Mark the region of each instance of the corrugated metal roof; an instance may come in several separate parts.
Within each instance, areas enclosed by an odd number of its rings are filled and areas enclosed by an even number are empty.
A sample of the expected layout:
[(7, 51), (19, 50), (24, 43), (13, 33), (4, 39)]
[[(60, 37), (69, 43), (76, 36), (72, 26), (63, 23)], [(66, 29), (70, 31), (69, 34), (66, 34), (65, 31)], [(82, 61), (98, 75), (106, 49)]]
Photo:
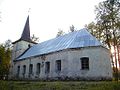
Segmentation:
[(39, 55), (46, 54), (48, 53), (57, 51), (69, 48), (78, 48), (83, 47), (94, 46), (98, 46), (102, 45), (99, 41), (88, 32), (87, 29), (83, 28), (85, 29), (78, 30), (80, 31), (75, 31), (62, 36), (57, 37), (53, 39), (40, 43), (36, 45), (35, 45), (29, 49), (26, 53), (17, 59), (18, 60), (23, 59), (25, 58), (34, 56)]

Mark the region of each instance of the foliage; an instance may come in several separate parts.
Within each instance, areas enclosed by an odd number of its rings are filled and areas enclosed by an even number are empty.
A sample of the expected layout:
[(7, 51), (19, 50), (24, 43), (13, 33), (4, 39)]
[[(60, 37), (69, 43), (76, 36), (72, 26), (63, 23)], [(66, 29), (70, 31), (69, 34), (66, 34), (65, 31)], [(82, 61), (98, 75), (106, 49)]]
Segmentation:
[(11, 54), (11, 50), (10, 46), (11, 48), (10, 43), (12, 42), (8, 43), (7, 40), (5, 44), (0, 44), (0, 79), (7, 79), (8, 77), (10, 65)]
[(31, 40), (34, 42), (39, 42), (39, 37), (37, 37), (33, 34), (31, 37)]
[(71, 25), (70, 28), (70, 32), (74, 32), (75, 30), (75, 29), (74, 25)]
[(44, 82), (38, 81), (40, 82), (25, 81), (0, 81), (0, 90), (120, 90), (120, 82), (109, 81), (109, 82), (104, 81), (103, 83), (103, 81), (99, 82), (94, 82), (96, 81), (92, 82), (78, 81), (60, 82), (62, 81), (50, 82)]
[(64, 35), (65, 33), (63, 30), (59, 29), (58, 30), (56, 37), (58, 37)]
[(92, 22), (86, 26), (86, 27), (90, 29), (90, 32), (94, 35), (101, 41), (109, 48), (111, 48), (111, 44), (112, 46), (115, 40), (115, 36), (116, 37), (118, 41), (119, 40), (120, 26), (120, 2), (119, 0), (105, 0), (107, 1), (100, 2), (98, 6), (96, 6), (96, 21), (94, 22)]
[[(58, 31), (56, 37), (58, 37), (64, 35), (65, 33), (62, 29), (58, 29)], [(72, 32), (76, 31), (75, 28), (75, 26), (73, 25), (71, 25), (69, 31), (67, 32)]]
[(4, 47), (7, 49), (12, 49), (12, 42), (9, 38), (7, 41), (5, 41)]
[[(119, 52), (120, 48), (120, 1), (118, 0), (106, 0), (102, 2), (101, 1), (97, 7), (96, 5), (96, 21), (91, 23), (85, 26), (88, 28), (89, 28), (91, 33), (102, 42), (105, 46), (111, 50), (112, 46), (114, 48), (114, 52), (112, 55), (111, 53), (112, 61), (111, 60), (113, 67), (116, 67), (114, 71), (116, 71), (117, 74), (117, 64), (119, 61), (119, 67), (120, 65), (120, 54), (119, 56), (120, 52), (119, 54), (120, 50)], [(113, 62), (113, 57), (116, 60), (114, 61)]]

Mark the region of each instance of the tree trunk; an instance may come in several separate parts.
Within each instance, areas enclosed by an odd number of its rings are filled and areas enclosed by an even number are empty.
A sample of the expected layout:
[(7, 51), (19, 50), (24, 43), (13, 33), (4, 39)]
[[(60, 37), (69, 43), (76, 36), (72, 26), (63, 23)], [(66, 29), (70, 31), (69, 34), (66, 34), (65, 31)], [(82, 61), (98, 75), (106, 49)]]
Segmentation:
[(115, 69), (116, 72), (115, 73), (115, 80), (118, 81), (118, 70), (117, 63), (118, 65), (117, 58), (117, 50), (116, 52), (117, 46), (117, 42), (114, 30), (113, 32), (113, 37), (114, 41), (113, 39), (114, 48), (114, 52), (115, 64), (116, 68), (115, 66), (116, 71)]
[(118, 59), (119, 69), (120, 67), (120, 54), (119, 56), (120, 52), (119, 49), (119, 45), (117, 45), (117, 53)]

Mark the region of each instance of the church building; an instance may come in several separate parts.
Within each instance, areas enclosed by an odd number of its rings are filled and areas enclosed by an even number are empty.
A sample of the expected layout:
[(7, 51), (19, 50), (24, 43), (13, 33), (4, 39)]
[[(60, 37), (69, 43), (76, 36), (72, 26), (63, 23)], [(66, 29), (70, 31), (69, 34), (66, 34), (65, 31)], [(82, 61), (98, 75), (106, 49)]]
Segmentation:
[(11, 79), (33, 80), (111, 80), (112, 78), (112, 69), (110, 59), (111, 61), (109, 50), (104, 47), (97, 39), (90, 34), (86, 28), (77, 31), (71, 32), (62, 36), (57, 37), (43, 42), (37, 44), (31, 40), (30, 35), (29, 20), (29, 16), (28, 16), (23, 32), (21, 36), (21, 38), (14, 42), (13, 43), (12, 58), (11, 62), (10, 75), (9, 75)]

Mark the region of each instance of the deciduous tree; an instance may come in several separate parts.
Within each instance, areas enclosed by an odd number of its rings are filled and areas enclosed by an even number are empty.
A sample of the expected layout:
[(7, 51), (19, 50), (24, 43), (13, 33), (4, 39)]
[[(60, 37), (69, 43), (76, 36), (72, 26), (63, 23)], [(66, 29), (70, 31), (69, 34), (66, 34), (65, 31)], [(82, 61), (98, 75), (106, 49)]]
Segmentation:
[(11, 57), (11, 46), (10, 42), (11, 44), (10, 40), (8, 40), (4, 43), (6, 44), (0, 44), (0, 79), (7, 79), (9, 74), (10, 63)]
[[(117, 68), (118, 61), (120, 65), (119, 55), (120, 43), (119, 44), (120, 40), (120, 0), (105, 0), (107, 1), (100, 2), (98, 6), (96, 6), (96, 21), (94, 23), (90, 23), (90, 24), (86, 26), (91, 29), (93, 29), (91, 30), (95, 32), (90, 32), (98, 38), (99, 36), (99, 40), (101, 40), (106, 46), (108, 48), (111, 50), (112, 47), (114, 47), (114, 53), (115, 54), (110, 55), (112, 56), (112, 65), (116, 67), (116, 70), (113, 70), (117, 72), (118, 69)], [(113, 62), (113, 58), (114, 57), (115, 60)]]
[(56, 37), (58, 37), (64, 35), (65, 33), (63, 30), (59, 29), (58, 30)]
[(74, 32), (75, 30), (75, 29), (74, 25), (71, 25), (70, 28), (70, 32)]

